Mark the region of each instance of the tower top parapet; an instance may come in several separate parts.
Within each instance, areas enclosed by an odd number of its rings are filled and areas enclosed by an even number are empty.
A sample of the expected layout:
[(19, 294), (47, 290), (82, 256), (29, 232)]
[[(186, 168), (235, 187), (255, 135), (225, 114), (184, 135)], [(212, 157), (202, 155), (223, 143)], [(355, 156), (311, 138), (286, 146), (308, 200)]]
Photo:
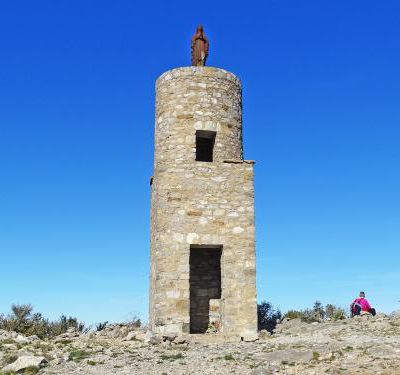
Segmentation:
[(201, 76), (205, 78), (209, 77), (210, 78), (222, 79), (234, 82), (236, 85), (241, 86), (240, 78), (231, 72), (227, 71), (227, 70), (215, 67), (195, 66), (190, 66), (188, 67), (180, 67), (169, 70), (165, 72), (159, 76), (156, 82), (157, 86), (161, 81), (167, 81), (169, 80), (182, 78), (182, 79), (195, 76)]

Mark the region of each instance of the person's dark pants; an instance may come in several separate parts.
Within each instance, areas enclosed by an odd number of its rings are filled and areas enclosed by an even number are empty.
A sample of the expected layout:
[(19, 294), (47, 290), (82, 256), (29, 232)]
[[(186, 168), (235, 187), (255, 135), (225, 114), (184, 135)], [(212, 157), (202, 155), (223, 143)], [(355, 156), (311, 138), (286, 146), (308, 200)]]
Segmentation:
[(361, 306), (357, 305), (356, 304), (353, 308), (353, 316), (360, 315), (361, 313)]
[(370, 308), (372, 309), (369, 309), (369, 313), (374, 316), (376, 315), (376, 310), (374, 308)]
[[(360, 315), (362, 310), (361, 307), (362, 306), (355, 305), (353, 309), (353, 316), (358, 315)], [(371, 315), (375, 316), (376, 314), (376, 310), (374, 308), (370, 308), (368, 311)]]

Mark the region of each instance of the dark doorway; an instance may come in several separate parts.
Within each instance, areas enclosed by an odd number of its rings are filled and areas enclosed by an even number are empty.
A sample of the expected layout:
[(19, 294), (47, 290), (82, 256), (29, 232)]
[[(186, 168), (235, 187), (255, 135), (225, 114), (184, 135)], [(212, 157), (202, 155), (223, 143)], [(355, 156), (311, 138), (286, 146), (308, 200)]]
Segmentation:
[[(215, 302), (221, 299), (221, 262), (222, 246), (204, 245), (191, 245), (190, 252), (190, 305), (190, 333), (205, 333), (209, 327), (210, 319), (210, 312), (214, 315), (219, 314), (219, 302), (216, 306)], [(212, 309), (215, 311), (210, 311), (210, 300), (212, 300)]]
[(209, 131), (197, 130), (196, 133), (196, 161), (211, 162), (213, 161), (213, 152), (216, 134), (217, 133), (213, 131)]

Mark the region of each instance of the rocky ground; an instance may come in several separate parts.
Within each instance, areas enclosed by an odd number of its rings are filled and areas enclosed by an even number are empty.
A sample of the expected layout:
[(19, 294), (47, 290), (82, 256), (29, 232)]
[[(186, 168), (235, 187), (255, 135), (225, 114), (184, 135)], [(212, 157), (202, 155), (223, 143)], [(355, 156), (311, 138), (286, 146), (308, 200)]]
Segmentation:
[(223, 342), (222, 337), (214, 334), (206, 335), (192, 335), (184, 337), (161, 337), (139, 329), (133, 330), (125, 325), (109, 325), (104, 331), (80, 334), (72, 330), (52, 340), (43, 341), (34, 336), (26, 337), (12, 332), (0, 331), (0, 375), (17, 373), (34, 374), (146, 374), (285, 374), (317, 375), (322, 374), (388, 374), (400, 375), (400, 313), (387, 316), (379, 313), (376, 317), (366, 316), (334, 322), (327, 321), (322, 323), (304, 323), (297, 319), (285, 320), (277, 326), (276, 333), (271, 336), (266, 332), (262, 332), (259, 340), (252, 342)]

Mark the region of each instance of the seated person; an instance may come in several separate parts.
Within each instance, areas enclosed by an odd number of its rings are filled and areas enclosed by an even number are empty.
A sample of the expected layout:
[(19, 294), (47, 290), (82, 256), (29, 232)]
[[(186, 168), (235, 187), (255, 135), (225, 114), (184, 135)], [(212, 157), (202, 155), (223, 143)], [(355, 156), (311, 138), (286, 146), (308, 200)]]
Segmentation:
[(359, 315), (363, 314), (368, 313), (372, 314), (375, 317), (376, 313), (375, 309), (371, 307), (369, 303), (365, 298), (365, 293), (360, 291), (358, 299), (357, 297), (350, 306), (351, 312), (351, 316)]

